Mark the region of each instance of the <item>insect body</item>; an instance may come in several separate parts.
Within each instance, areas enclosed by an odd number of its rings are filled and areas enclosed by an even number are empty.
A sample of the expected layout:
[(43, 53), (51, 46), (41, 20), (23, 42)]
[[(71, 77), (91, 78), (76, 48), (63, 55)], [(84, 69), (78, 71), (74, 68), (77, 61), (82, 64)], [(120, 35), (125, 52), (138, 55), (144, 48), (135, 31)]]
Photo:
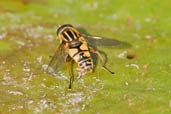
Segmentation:
[(48, 67), (48, 72), (56, 71), (65, 60), (67, 68), (67, 69), (69, 72), (70, 78), (70, 82), (69, 87), (70, 89), (73, 81), (73, 79), (74, 77), (70, 67), (71, 66), (70, 64), (71, 60), (74, 60), (78, 65), (78, 69), (77, 67), (78, 72), (78, 76), (79, 78), (87, 73), (94, 71), (93, 70), (93, 60), (90, 53), (94, 53), (98, 55), (101, 61), (103, 67), (108, 71), (113, 74), (114, 73), (105, 67), (103, 58), (99, 52), (91, 47), (89, 47), (87, 42), (86, 40), (86, 36), (79, 33), (78, 30), (71, 25), (69, 24), (65, 24), (61, 26), (60, 26), (57, 31), (57, 35), (60, 41), (60, 45), (51, 60)]
[(78, 69), (77, 67), (78, 72), (78, 76), (81, 76), (89, 72), (92, 72), (93, 68), (93, 64), (91, 56), (89, 50), (87, 42), (86, 42), (84, 37), (81, 36), (79, 32), (70, 25), (64, 25), (59, 28), (57, 33), (59, 38), (61, 39), (60, 43), (64, 45), (64, 47), (67, 54), (68, 52), (68, 57), (72, 58), (77, 64), (78, 62)]

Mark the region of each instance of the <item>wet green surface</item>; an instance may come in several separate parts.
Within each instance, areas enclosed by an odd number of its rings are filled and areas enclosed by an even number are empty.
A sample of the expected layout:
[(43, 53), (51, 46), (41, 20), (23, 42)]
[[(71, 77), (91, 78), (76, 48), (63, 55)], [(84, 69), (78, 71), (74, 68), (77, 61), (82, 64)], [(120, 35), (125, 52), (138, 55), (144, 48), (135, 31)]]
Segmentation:
[[(169, 0), (162, 1), (158, 0), (145, 1), (135, 1), (137, 0), (125, 1), (112, 0), (104, 1), (94, 1), (90, 0), (84, 1), (75, 1), (71, 0), (59, 1), (52, 0), (48, 1), (44, 0), (37, 0), (33, 1), (25, 0), (1, 0), (0, 3), (0, 114), (78, 114), (154, 114), (167, 114), (171, 113), (171, 46), (170, 31), (171, 27), (170, 20), (171, 20), (170, 13), (171, 8)], [(98, 61), (94, 73), (88, 74), (81, 79), (75, 79), (72, 91), (67, 90), (69, 81), (65, 66), (61, 71), (61, 75), (53, 76), (46, 73), (46, 69), (50, 59), (59, 43), (56, 39), (56, 30), (59, 24), (69, 23), (79, 28), (81, 32), (99, 36), (103, 36), (123, 42), (122, 45), (117, 45), (104, 47), (97, 43), (97, 48), (108, 56), (107, 65), (110, 69), (114, 70), (115, 74), (111, 75), (101, 68)]]

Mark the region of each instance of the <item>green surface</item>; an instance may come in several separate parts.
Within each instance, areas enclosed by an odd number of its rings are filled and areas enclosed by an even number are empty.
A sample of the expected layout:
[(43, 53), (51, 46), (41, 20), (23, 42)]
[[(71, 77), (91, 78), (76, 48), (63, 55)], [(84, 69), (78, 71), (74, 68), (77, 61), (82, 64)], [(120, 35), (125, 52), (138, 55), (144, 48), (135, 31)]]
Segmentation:
[[(169, 0), (162, 1), (160, 0), (132, 0), (128, 1), (110, 0), (102, 1), (82, 0), (65, 0), (61, 1), (53, 0), (7, 0), (1, 0), (0, 3), (0, 114), (78, 114), (164, 114), (171, 114), (171, 41), (170, 37), (171, 21), (170, 13), (171, 9)], [(50, 60), (49, 56), (53, 54), (59, 42), (56, 38), (56, 30), (58, 26), (65, 23), (69, 23), (79, 28), (83, 31), (90, 34), (107, 37), (113, 39), (126, 42), (132, 47), (116, 46), (107, 47), (97, 46), (99, 50), (104, 52), (107, 56), (107, 66), (116, 73), (111, 75), (100, 67), (99, 61), (97, 64), (94, 73), (88, 74), (81, 79), (75, 79), (72, 91), (67, 90), (69, 81), (65, 67), (61, 70), (62, 76), (52, 76), (46, 73), (46, 67)], [(130, 56), (133, 58), (129, 59), (125, 56)]]

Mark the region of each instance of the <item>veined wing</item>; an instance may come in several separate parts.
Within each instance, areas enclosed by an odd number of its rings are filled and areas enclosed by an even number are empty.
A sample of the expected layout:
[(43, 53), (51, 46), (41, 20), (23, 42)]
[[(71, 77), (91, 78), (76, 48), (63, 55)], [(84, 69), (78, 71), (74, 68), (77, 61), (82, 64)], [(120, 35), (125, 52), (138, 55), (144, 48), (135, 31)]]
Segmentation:
[(60, 44), (60, 45), (56, 51), (55, 52), (55, 53), (52, 58), (48, 66), (47, 71), (49, 73), (53, 73), (57, 72), (59, 68), (63, 65), (68, 54), (66, 53), (62, 44)]
[(131, 45), (129, 43), (121, 41), (115, 39), (111, 39), (103, 37), (98, 36), (94, 36), (82, 34), (83, 38), (84, 36), (91, 47), (91, 45), (100, 46), (105, 46), (109, 47), (107, 46), (114, 47), (119, 47), (124, 48), (131, 47)]

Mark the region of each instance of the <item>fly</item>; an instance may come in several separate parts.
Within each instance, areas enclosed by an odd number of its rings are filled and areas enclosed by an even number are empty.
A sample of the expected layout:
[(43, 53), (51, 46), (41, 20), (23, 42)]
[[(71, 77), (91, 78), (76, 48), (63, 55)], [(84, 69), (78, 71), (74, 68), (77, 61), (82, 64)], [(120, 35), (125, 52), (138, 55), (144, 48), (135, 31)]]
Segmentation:
[[(106, 67), (105, 64), (103, 56), (100, 53), (100, 52), (93, 48), (89, 46), (86, 40), (86, 38), (87, 38), (91, 37), (80, 33), (76, 28), (69, 24), (64, 24), (57, 29), (57, 37), (59, 38), (60, 44), (50, 62), (47, 69), (49, 73), (51, 73), (57, 71), (59, 67), (60, 68), (63, 63), (66, 63), (66, 67), (70, 77), (69, 85), (69, 89), (71, 89), (74, 78), (71, 67), (71, 61), (74, 60), (78, 65), (77, 70), (78, 72), (77, 77), (80, 78), (84, 75), (93, 71), (94, 66), (93, 61), (91, 54), (92, 53), (97, 54), (97, 55), (100, 59), (102, 66), (105, 70), (112, 74), (114, 74), (114, 72), (113, 72)], [(91, 36), (95, 38), (102, 38), (100, 37)]]

